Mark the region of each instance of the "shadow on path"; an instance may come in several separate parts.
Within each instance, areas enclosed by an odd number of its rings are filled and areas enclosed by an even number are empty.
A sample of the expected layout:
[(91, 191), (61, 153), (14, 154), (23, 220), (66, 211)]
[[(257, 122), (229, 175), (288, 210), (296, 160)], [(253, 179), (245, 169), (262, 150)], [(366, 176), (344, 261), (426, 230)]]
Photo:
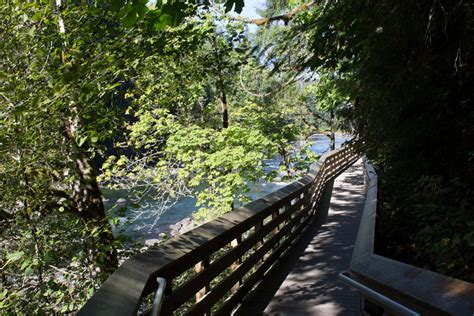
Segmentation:
[(297, 243), (287, 254), (265, 277), (254, 292), (247, 298), (235, 315), (359, 315), (359, 298), (357, 292), (338, 280), (338, 274), (349, 267), (365, 198), (364, 178), (361, 159), (334, 180), (328, 183), (324, 191), (320, 205), (313, 221)]

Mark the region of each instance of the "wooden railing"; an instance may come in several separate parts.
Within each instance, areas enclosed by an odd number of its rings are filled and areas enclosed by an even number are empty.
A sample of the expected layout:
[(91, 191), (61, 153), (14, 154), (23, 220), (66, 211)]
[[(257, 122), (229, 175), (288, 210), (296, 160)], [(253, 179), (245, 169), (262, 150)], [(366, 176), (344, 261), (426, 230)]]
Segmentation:
[(182, 314), (197, 315), (210, 314), (227, 315), (238, 306), (243, 299), (265, 275), (268, 270), (278, 261), (294, 243), (311, 220), (314, 214), (326, 183), (352, 164), (359, 157), (351, 146), (346, 146), (339, 150), (324, 154), (308, 175), (277, 191), (232, 211), (217, 219), (202, 225), (178, 237), (168, 240), (156, 248), (130, 258), (119, 267), (83, 307), (79, 312), (80, 315), (133, 315), (144, 309), (144, 305), (157, 288), (156, 277), (165, 278), (167, 286), (160, 315)]
[(366, 181), (368, 186), (365, 204), (349, 270), (341, 275), (342, 279), (358, 289), (364, 299), (365, 311), (371, 315), (454, 315), (459, 316), (463, 315), (470, 316), (474, 315), (474, 284), (440, 274), (375, 254), (374, 250), (375, 230), (377, 206), (377, 176), (373, 168), (369, 163), (365, 161)]

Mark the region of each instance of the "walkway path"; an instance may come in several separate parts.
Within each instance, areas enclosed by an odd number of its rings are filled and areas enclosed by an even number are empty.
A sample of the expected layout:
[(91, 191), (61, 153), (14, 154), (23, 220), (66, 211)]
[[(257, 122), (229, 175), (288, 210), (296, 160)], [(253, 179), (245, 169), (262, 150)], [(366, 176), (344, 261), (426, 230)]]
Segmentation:
[(339, 273), (348, 269), (365, 199), (365, 191), (362, 160), (359, 160), (334, 180), (331, 194), (331, 187), (326, 189), (318, 215), (315, 221), (285, 258), (281, 260), (260, 285), (258, 289), (252, 297), (248, 298), (237, 313), (239, 315), (286, 315), (290, 316), (305, 315), (359, 315), (359, 298), (357, 292), (344, 284), (337, 277)]

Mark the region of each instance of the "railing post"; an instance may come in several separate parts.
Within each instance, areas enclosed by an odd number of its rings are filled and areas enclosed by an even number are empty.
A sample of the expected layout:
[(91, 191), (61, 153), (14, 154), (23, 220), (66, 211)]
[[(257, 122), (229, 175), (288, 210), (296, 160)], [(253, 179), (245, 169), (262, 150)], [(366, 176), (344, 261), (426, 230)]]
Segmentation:
[(165, 297), (159, 313), (160, 316), (171, 316), (173, 313), (173, 307), (166, 303), (166, 296), (172, 294), (173, 287), (172, 282), (173, 284), (173, 280), (171, 279), (169, 280), (167, 280), (164, 293), (165, 295)]
[[(263, 227), (263, 221), (264, 220), (260, 221), (254, 226), (254, 232), (256, 233), (260, 229)], [(256, 252), (262, 245), (262, 240), (260, 240), (255, 244), (254, 248)], [(257, 267), (262, 264), (264, 260), (264, 255), (258, 262), (256, 265), (256, 267)]]
[[(276, 219), (279, 215), (279, 209), (276, 209), (276, 210), (272, 212), (272, 220)], [(272, 234), (273, 236), (277, 234), (279, 230), (279, 225), (278, 225), (272, 230)], [(280, 241), (276, 242), (272, 249), (272, 252), (274, 252), (278, 249), (280, 242), (278, 242)]]
[(159, 277), (157, 279), (158, 288), (154, 298), (153, 305), (151, 313), (151, 316), (156, 316), (160, 315), (163, 298), (165, 293), (166, 283), (167, 285), (166, 279)]
[[(195, 272), (198, 273), (202, 272), (202, 271), (208, 267), (209, 267), (209, 262), (210, 264), (209, 258), (206, 259), (200, 262), (195, 265)], [(196, 302), (199, 302), (210, 289), (210, 288), (209, 284), (205, 284), (207, 285), (196, 293)]]
[[(231, 264), (230, 269), (231, 267), (231, 271), (235, 271), (239, 266), (242, 262), (242, 258), (240, 256), (239, 259)], [(239, 237), (233, 240), (232, 241), (230, 245), (232, 249), (238, 246), (242, 241), (242, 236), (239, 236)], [(231, 292), (233, 292), (237, 291), (242, 284), (243, 282), (241, 278), (236, 284), (232, 287)]]
[[(303, 201), (303, 202), (300, 208), (300, 212), (305, 212), (306, 208), (310, 207), (310, 199), (311, 195), (310, 192), (310, 188), (307, 189), (300, 197)], [(302, 222), (307, 218), (311, 216), (310, 210), (307, 210), (306, 216), (302, 217), (301, 223)]]

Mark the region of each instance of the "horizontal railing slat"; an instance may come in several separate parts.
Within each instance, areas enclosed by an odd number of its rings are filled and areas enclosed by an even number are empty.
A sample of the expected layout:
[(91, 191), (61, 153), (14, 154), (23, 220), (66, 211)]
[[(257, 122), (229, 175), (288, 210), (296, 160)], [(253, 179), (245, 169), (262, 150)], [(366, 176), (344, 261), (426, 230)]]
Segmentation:
[(302, 205), (303, 200), (299, 200), (296, 204), (292, 205), (290, 209), (280, 214), (247, 238), (241, 241), (239, 245), (235, 247), (208, 267), (202, 272), (172, 293), (167, 299), (167, 303), (171, 304), (175, 307), (177, 307), (192, 297), (198, 290), (202, 288), (208, 283), (242, 256), (247, 251), (253, 247), (257, 242), (267, 235), (276, 227), (288, 218), (291, 214), (293, 210)]
[[(222, 297), (222, 293), (228, 292), (232, 287), (236, 283), (254, 266), (256, 262), (260, 260), (267, 252), (271, 250), (276, 243), (300, 221), (304, 214), (300, 213), (295, 217), (275, 235), (268, 240), (248, 258), (233, 272), (218, 285), (205, 297), (199, 302), (194, 305), (189, 311), (189, 315), (198, 315), (206, 309), (206, 306), (212, 305)], [(264, 269), (272, 264), (276, 258), (276, 254), (280, 253), (278, 250), (271, 254), (257, 270)], [(242, 288), (248, 281), (247, 279), (241, 287)], [(282, 245), (286, 244), (284, 241)], [(281, 245), (278, 249), (282, 247)]]
[[(239, 290), (230, 297), (223, 305), (219, 310), (217, 314), (220, 315), (228, 315), (238, 302), (240, 302), (243, 298), (263, 276), (274, 263), (290, 246), (294, 242), (296, 238), (311, 219), (310, 217), (306, 217), (304, 221), (292, 232), (290, 227), (281, 235), (283, 235), (289, 232), (290, 233), (288, 237), (281, 244), (269, 257), (247, 280), (239, 289)], [(299, 217), (293, 221), (296, 223), (298, 219), (302, 219)], [(307, 213), (310, 210), (306, 210)]]

